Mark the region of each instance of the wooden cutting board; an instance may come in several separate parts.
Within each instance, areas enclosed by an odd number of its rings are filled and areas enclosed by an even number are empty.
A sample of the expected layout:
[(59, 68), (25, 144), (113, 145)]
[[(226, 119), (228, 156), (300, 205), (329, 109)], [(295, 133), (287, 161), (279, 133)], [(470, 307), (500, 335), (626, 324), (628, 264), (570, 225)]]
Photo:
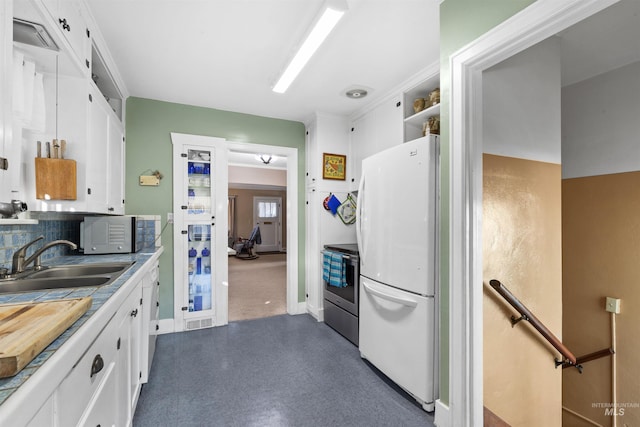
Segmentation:
[(83, 297), (74, 299), (49, 301), (36, 303), (0, 304), (0, 378), (9, 377), (15, 375), (40, 353), (44, 349), (77, 320), (91, 307), (92, 297)]

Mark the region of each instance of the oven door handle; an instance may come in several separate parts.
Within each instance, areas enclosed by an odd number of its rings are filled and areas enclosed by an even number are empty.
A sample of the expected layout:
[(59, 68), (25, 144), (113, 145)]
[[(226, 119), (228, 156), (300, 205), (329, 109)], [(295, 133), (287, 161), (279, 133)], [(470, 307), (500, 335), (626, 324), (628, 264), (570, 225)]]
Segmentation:
[(409, 307), (417, 307), (418, 302), (413, 299), (408, 298), (404, 298), (399, 296), (387, 293), (375, 288), (371, 285), (364, 281), (363, 280), (363, 285), (366, 291), (370, 293), (383, 299), (397, 303)]

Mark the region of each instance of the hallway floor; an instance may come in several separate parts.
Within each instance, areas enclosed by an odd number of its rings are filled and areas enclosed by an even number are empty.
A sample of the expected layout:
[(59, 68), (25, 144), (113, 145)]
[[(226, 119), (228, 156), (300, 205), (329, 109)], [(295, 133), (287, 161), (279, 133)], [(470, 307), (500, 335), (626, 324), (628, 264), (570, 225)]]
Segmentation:
[(286, 253), (271, 253), (267, 254), (260, 254), (259, 258), (251, 260), (242, 260), (230, 255), (228, 259), (229, 276), (228, 301), (228, 314), (229, 322), (243, 320), (254, 319), (273, 316), (286, 313)]
[(282, 315), (262, 319), (234, 322), (222, 327), (159, 336), (149, 383), (143, 387), (134, 419), (135, 427), (154, 426), (238, 426), (433, 426), (433, 416), (423, 411), (414, 400), (391, 383), (372, 366), (361, 359), (358, 349), (332, 329), (308, 315)]

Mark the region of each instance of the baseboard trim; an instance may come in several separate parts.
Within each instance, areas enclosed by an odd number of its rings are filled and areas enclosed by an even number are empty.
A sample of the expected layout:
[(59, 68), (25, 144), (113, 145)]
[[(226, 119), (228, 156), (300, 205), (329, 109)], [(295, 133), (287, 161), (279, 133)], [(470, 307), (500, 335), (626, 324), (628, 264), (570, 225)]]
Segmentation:
[(304, 302), (298, 302), (296, 310), (296, 314), (303, 314), (307, 313), (307, 303), (303, 301)]
[(162, 334), (166, 334), (175, 332), (174, 325), (174, 320), (175, 319), (172, 318), (168, 319), (160, 319), (158, 324), (159, 324), (158, 334), (160, 335)]
[(316, 307), (310, 304), (304, 302), (305, 306), (305, 311), (313, 317), (319, 322), (325, 321), (324, 320), (324, 309), (322, 308)]
[(435, 403), (435, 407), (434, 424), (438, 427), (450, 427), (450, 419), (449, 406), (445, 404), (438, 398)]

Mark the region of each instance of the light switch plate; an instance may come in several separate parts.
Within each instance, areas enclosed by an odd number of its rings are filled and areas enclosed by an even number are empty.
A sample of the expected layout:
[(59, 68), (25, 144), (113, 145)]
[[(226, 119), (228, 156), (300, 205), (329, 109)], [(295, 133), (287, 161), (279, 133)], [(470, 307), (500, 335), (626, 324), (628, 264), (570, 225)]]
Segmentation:
[(620, 304), (621, 300), (616, 298), (608, 297), (606, 297), (606, 305), (605, 307), (606, 311), (618, 314), (620, 313)]

